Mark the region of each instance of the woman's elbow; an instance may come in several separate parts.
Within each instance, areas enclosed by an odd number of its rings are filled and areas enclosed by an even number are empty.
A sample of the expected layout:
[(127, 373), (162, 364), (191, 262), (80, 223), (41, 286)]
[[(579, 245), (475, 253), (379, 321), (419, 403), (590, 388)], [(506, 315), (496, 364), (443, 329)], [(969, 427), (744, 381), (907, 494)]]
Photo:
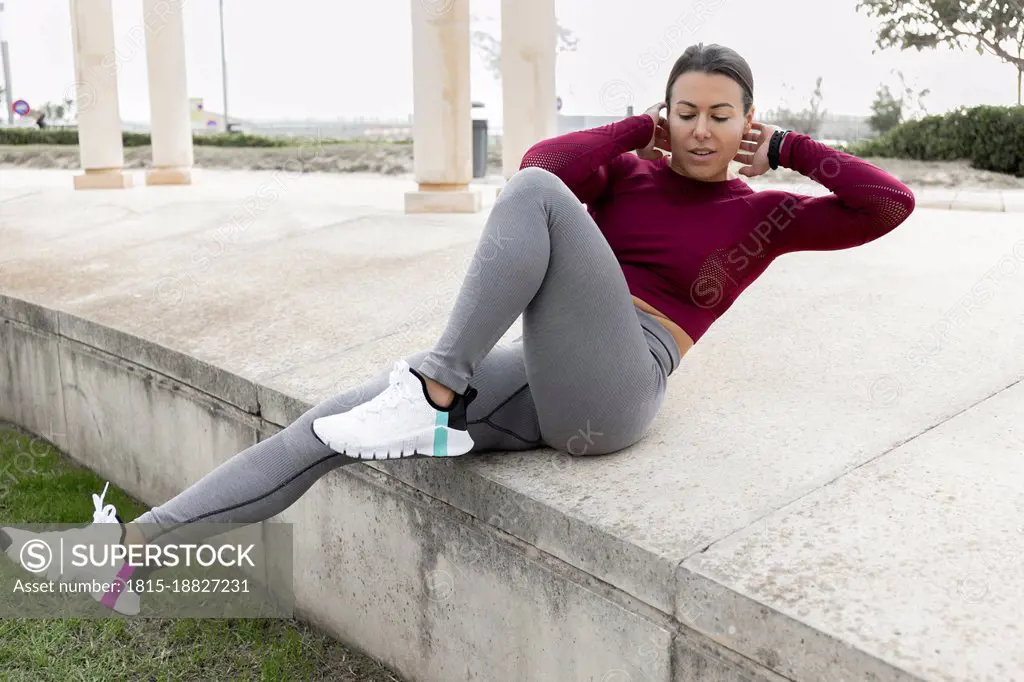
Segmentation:
[(895, 209), (895, 218), (896, 222), (895, 227), (907, 220), (916, 208), (916, 197), (909, 187), (902, 185), (896, 195), (896, 201), (898, 208)]
[(904, 219), (910, 215), (914, 210), (916, 206), (916, 198), (912, 190), (904, 184), (899, 187), (899, 195), (903, 203), (904, 213)]
[(524, 153), (518, 170), (530, 167), (541, 167), (547, 169), (552, 163), (554, 156), (547, 148), (546, 141), (542, 139), (530, 146)]
[(910, 189), (901, 183), (885, 194), (876, 206), (876, 219), (882, 234), (888, 233), (906, 221), (913, 212), (916, 206), (916, 197)]

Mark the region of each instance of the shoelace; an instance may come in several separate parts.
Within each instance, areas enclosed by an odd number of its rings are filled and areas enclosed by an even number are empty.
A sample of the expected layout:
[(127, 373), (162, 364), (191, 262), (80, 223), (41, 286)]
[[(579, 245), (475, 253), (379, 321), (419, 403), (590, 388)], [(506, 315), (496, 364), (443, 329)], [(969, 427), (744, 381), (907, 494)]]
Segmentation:
[(92, 497), (94, 504), (94, 523), (117, 523), (116, 510), (114, 504), (108, 504), (104, 506), (103, 501), (109, 486), (109, 480), (100, 495), (93, 493)]
[(408, 365), (400, 361), (395, 363), (389, 377), (389, 388), (381, 395), (380, 400), (374, 402), (371, 411), (379, 415), (384, 409), (395, 410), (402, 402), (409, 402), (412, 398), (410, 387), (412, 383), (404, 380), (409, 371)]

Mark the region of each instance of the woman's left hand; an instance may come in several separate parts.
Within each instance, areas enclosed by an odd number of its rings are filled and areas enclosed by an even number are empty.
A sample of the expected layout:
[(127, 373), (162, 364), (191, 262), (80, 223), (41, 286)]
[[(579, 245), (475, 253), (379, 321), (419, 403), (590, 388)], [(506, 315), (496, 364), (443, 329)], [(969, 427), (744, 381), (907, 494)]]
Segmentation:
[(755, 177), (763, 174), (769, 170), (768, 152), (769, 142), (774, 132), (779, 129), (778, 126), (753, 121), (749, 132), (743, 136), (740, 147), (733, 159), (743, 165), (738, 171), (739, 174), (749, 177)]

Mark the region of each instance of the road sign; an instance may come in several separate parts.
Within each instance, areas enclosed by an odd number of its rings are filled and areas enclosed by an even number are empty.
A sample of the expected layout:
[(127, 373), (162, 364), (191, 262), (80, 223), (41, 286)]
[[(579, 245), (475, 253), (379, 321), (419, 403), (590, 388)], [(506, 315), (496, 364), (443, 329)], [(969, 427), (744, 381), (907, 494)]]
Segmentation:
[(20, 116), (24, 116), (29, 113), (30, 107), (27, 101), (20, 99), (14, 102), (12, 106), (12, 110)]

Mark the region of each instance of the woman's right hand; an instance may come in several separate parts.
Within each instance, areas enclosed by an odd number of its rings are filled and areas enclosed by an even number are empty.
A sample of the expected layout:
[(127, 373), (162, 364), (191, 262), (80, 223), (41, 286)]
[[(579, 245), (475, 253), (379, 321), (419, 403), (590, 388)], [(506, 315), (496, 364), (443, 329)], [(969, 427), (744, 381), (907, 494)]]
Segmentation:
[(661, 116), (660, 112), (667, 107), (666, 103), (660, 102), (646, 109), (645, 114), (651, 117), (655, 124), (653, 136), (646, 146), (637, 150), (637, 157), (644, 159), (654, 161), (661, 159), (664, 154), (662, 150), (671, 153), (671, 142), (667, 122)]

